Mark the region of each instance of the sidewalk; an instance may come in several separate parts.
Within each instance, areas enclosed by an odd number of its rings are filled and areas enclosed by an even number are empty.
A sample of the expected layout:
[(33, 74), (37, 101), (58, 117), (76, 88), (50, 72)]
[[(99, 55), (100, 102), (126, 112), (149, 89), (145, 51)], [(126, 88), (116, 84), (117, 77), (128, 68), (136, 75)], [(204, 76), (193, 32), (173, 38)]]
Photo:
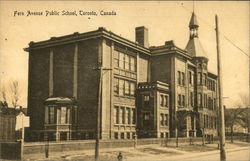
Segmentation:
[[(123, 156), (123, 161), (158, 161), (169, 160), (167, 161), (176, 160), (180, 160), (189, 158), (202, 156), (206, 155), (217, 154), (220, 152), (217, 144), (206, 144), (204, 147), (199, 144), (195, 145), (181, 145), (177, 148), (172, 146), (173, 147), (163, 147), (158, 144), (152, 144), (150, 145), (139, 146), (136, 148), (131, 147), (127, 148), (120, 148), (100, 149), (100, 160), (104, 160), (115, 161), (117, 160), (117, 155), (121, 152)], [(46, 159), (44, 154), (36, 155), (38, 154), (26, 155), (24, 159), (30, 161), (37, 160), (43, 161), (52, 160), (56, 161), (63, 160), (77, 160), (90, 161), (94, 160), (94, 150), (87, 150), (83, 151), (59, 152), (51, 154), (50, 153), (50, 157)], [(249, 149), (249, 143), (241, 142), (237, 142), (233, 143), (226, 143), (226, 152), (232, 151), (236, 151), (244, 149)], [(194, 151), (191, 151), (193, 147)]]

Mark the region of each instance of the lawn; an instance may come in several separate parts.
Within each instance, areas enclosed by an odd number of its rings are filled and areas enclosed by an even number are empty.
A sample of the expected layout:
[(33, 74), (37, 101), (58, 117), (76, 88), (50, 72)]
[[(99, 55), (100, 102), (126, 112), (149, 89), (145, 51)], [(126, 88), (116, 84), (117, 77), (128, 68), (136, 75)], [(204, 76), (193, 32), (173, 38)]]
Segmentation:
[(191, 145), (180, 145), (180, 146), (176, 148), (177, 147), (173, 147), (171, 148), (175, 148), (175, 149), (187, 152), (203, 152), (217, 150), (217, 148), (215, 147), (213, 147), (205, 145), (204, 146), (200, 144), (195, 144)]

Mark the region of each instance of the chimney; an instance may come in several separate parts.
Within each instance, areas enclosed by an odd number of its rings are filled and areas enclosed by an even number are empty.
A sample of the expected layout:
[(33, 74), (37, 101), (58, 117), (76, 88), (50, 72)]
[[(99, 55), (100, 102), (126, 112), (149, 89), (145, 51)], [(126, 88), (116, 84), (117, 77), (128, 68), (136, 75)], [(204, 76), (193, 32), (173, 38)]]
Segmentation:
[(147, 48), (149, 47), (148, 36), (148, 29), (146, 27), (142, 26), (138, 27), (137, 26), (135, 30), (135, 34), (136, 42), (137, 42), (141, 45)]

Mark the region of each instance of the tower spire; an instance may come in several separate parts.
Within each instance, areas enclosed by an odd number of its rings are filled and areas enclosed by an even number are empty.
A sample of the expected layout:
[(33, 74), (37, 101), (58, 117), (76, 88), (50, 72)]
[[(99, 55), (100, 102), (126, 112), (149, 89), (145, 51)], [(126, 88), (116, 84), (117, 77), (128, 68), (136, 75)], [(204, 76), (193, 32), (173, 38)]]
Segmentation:
[(194, 6), (195, 8), (194, 4), (194, 0), (193, 1), (193, 14), (195, 9)]
[(198, 26), (199, 28), (198, 22), (196, 16), (194, 12), (192, 12), (192, 15), (189, 23), (190, 35), (190, 39), (197, 37), (198, 37)]
[(207, 58), (206, 52), (204, 50), (198, 38), (198, 29), (199, 27), (198, 22), (196, 17), (195, 12), (192, 12), (192, 15), (189, 23), (190, 37), (188, 43), (186, 47), (186, 49), (191, 56), (198, 57), (203, 57)]

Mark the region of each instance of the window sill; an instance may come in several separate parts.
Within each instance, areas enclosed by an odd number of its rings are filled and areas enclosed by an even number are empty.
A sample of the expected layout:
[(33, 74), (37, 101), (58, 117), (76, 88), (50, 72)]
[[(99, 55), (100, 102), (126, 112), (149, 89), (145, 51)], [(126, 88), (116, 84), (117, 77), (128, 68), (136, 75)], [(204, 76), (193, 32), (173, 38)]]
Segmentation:
[(169, 109), (169, 107), (165, 106), (160, 106), (161, 109)]
[(113, 95), (117, 97), (132, 99), (135, 99), (135, 96), (123, 96), (115, 94)]
[(129, 72), (134, 74), (138, 74), (137, 73), (136, 71), (126, 70), (128, 69), (123, 69), (118, 67), (114, 67), (115, 69), (120, 70), (125, 72)]
[(118, 126), (131, 127), (135, 127), (137, 125), (135, 124), (114, 124), (114, 126)]
[(67, 125), (68, 126), (73, 125), (71, 124), (44, 124), (44, 126), (63, 126)]

